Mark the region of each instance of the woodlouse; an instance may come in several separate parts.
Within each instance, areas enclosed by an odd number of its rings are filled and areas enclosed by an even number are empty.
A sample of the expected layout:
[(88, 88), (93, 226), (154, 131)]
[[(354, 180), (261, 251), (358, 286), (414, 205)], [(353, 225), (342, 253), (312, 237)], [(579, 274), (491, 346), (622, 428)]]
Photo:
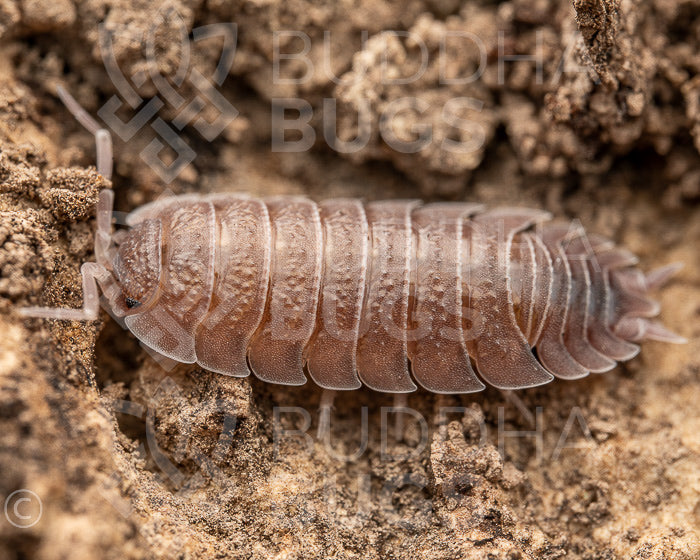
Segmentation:
[[(483, 381), (502, 389), (519, 389), (548, 383), (554, 377), (573, 379), (608, 370), (638, 354), (638, 340), (684, 341), (651, 319), (660, 308), (646, 293), (662, 285), (678, 268), (672, 264), (645, 276), (635, 267), (637, 257), (598, 236), (589, 236), (572, 224), (544, 223), (551, 217), (545, 211), (517, 208), (484, 209), (480, 204), (434, 203), (401, 200), (366, 203), (353, 199), (332, 199), (317, 204), (303, 197), (277, 197), (264, 200), (240, 194), (173, 197), (142, 206), (126, 218), (131, 229), (111, 234), (112, 191), (102, 191), (97, 209), (96, 262), (83, 264), (84, 309), (80, 310), (26, 308), (23, 315), (64, 319), (96, 319), (99, 303), (97, 280), (112, 310), (145, 345), (179, 362), (198, 363), (208, 370), (235, 376), (247, 376), (250, 368), (262, 381), (299, 386), (306, 381), (304, 370), (324, 389), (355, 389), (364, 384), (380, 392), (406, 393), (420, 386), (435, 393), (466, 393), (484, 390)], [(68, 95), (60, 91), (66, 105), (97, 138), (99, 171), (109, 179), (111, 173), (111, 139)]]

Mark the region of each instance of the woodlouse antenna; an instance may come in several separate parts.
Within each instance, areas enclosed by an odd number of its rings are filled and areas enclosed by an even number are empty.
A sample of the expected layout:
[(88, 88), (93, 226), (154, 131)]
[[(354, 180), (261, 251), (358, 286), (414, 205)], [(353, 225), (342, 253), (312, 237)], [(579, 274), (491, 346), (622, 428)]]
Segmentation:
[(29, 317), (66, 320), (95, 320), (98, 318), (99, 306), (99, 294), (97, 281), (108, 281), (105, 275), (109, 276), (109, 274), (103, 267), (96, 263), (88, 262), (81, 266), (82, 283), (83, 293), (83, 307), (79, 309), (64, 308), (31, 307), (19, 308), (18, 313), (24, 317)]
[[(113, 208), (114, 194), (110, 189), (105, 189), (100, 192), (96, 209), (97, 228), (94, 243), (96, 262), (84, 263), (81, 267), (83, 294), (83, 307), (79, 309), (35, 307), (20, 308), (18, 312), (21, 316), (65, 320), (96, 320), (99, 312), (99, 300), (98, 281), (105, 292), (114, 293), (117, 288), (110, 273), (114, 250), (112, 242), (111, 221)], [(103, 128), (60, 84), (57, 88), (57, 94), (66, 107), (81, 125), (95, 136), (97, 170), (106, 180), (112, 180), (113, 154), (111, 135), (108, 130)]]
[(67, 90), (60, 85), (57, 85), (57, 94), (66, 107), (81, 125), (94, 135), (96, 146), (96, 164), (98, 172), (107, 180), (111, 180), (112, 176), (113, 158), (113, 151), (111, 135), (108, 130), (100, 126), (98, 122), (83, 108)]

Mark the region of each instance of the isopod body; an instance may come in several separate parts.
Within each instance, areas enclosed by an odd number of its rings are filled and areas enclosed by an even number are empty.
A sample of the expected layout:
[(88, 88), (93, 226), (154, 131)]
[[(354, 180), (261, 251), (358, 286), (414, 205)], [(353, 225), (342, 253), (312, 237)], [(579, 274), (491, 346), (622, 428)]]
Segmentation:
[[(273, 384), (301, 385), (306, 382), (305, 370), (319, 386), (329, 390), (357, 389), (363, 384), (380, 392), (406, 393), (420, 386), (435, 393), (469, 393), (485, 389), (484, 382), (501, 389), (519, 389), (545, 384), (555, 377), (573, 379), (608, 370), (638, 354), (638, 340), (685, 341), (653, 320), (660, 306), (646, 294), (664, 284), (679, 267), (671, 264), (645, 275), (636, 268), (637, 258), (604, 238), (586, 234), (580, 226), (550, 222), (547, 212), (520, 208), (485, 209), (481, 204), (457, 203), (423, 204), (413, 199), (364, 203), (355, 199), (334, 199), (316, 203), (304, 197), (257, 198), (241, 194), (185, 195), (152, 202), (127, 215), (128, 230), (112, 231), (113, 192), (102, 190), (97, 207), (96, 261), (82, 264), (83, 309), (24, 308), (19, 311), (23, 316), (78, 320), (96, 320), (99, 309), (99, 284), (108, 308), (146, 346), (167, 357), (231, 376), (254, 375)], [(95, 135), (98, 172), (110, 180), (112, 168), (111, 136), (60, 86), (56, 92), (77, 120)]]
[(638, 354), (637, 341), (648, 338), (678, 342), (677, 337), (649, 319), (659, 313), (659, 305), (646, 295), (671, 275), (672, 266), (645, 276), (634, 266), (638, 259), (605, 239), (585, 234), (580, 227), (550, 222), (547, 212), (518, 208), (488, 208), (468, 203), (424, 203), (402, 200), (363, 203), (355, 199), (334, 199), (316, 203), (304, 197), (257, 198), (239, 194), (179, 196), (151, 203), (133, 211), (115, 241), (96, 243), (100, 270), (96, 274), (111, 309), (144, 344), (165, 356), (227, 375), (246, 376), (251, 370), (263, 381), (297, 386), (306, 382), (305, 371), (323, 389), (348, 390), (365, 385), (380, 392), (411, 392), (419, 385), (435, 393), (479, 392), (487, 384), (507, 390), (537, 386), (557, 378), (573, 379), (608, 370)]

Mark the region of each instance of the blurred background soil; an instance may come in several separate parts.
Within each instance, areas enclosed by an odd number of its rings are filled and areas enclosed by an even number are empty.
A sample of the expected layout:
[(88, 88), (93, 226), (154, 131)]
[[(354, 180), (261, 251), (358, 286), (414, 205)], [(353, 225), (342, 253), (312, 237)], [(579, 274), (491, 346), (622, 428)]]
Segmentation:
[[(0, 0), (0, 499), (27, 488), (42, 499), (42, 515), (31, 528), (17, 528), (0, 516), (0, 558), (283, 558), (700, 559), (700, 59), (700, 4), (699, 0), (564, 0), (356, 2), (224, 0), (152, 2), (111, 0)], [(189, 118), (177, 132), (197, 157), (168, 183), (141, 156), (156, 136), (155, 115), (126, 142), (115, 135), (115, 209), (125, 212), (167, 193), (245, 190), (254, 194), (303, 193), (318, 199), (335, 196), (464, 200), (545, 208), (558, 217), (572, 219), (638, 253), (644, 270), (681, 260), (686, 267), (660, 295), (664, 323), (690, 340), (683, 347), (645, 342), (640, 356), (608, 373), (518, 393), (536, 425), (498, 390), (454, 398), (417, 392), (406, 403), (424, 419), (431, 436), (422, 446), (420, 424), (406, 416), (403, 438), (381, 436), (390, 396), (362, 390), (337, 398), (329, 445), (316, 437), (320, 391), (311, 385), (292, 389), (214, 375), (193, 366), (162, 367), (105, 313), (97, 323), (20, 320), (12, 309), (29, 304), (77, 307), (82, 303), (79, 264), (92, 259), (95, 200), (105, 182), (94, 170), (94, 142), (56, 98), (56, 85), (63, 84), (92, 115), (117, 94), (124, 122), (136, 114), (104, 67), (98, 26), (111, 33), (113, 60), (141, 100), (163, 99), (157, 115), (171, 125), (184, 106), (168, 102), (152, 75), (175, 76), (197, 27), (220, 22), (237, 23), (237, 51), (227, 79), (216, 89), (240, 114), (211, 140)], [(312, 108), (316, 141), (301, 153), (272, 151), (272, 139), (278, 128), (270, 119), (281, 98), (300, 98)], [(392, 133), (408, 142), (430, 125), (434, 140), (414, 154), (395, 150), (381, 133), (382, 114), (402, 106)], [(219, 39), (197, 40), (184, 67), (212, 77), (222, 48)], [(189, 77), (175, 89), (185, 105), (203, 92)], [(304, 48), (308, 36), (308, 55), (284, 58), (274, 75), (273, 52), (298, 53)], [(323, 99), (335, 100), (336, 119), (324, 122)], [(449, 142), (476, 142), (468, 154), (449, 150)], [(219, 112), (206, 101), (201, 115), (215, 123)], [(365, 433), (369, 436), (364, 451), (350, 459)], [(359, 136), (367, 143), (358, 150), (348, 143)], [(443, 419), (443, 407), (464, 407)], [(334, 143), (324, 139), (324, 126), (338, 138)], [(398, 84), (383, 77), (414, 77)]]

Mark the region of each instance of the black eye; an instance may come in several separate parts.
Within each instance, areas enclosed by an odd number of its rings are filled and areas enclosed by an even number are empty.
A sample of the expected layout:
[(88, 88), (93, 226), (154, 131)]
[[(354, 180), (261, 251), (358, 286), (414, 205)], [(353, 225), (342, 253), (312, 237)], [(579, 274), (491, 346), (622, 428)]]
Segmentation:
[(128, 308), (130, 309), (141, 306), (141, 302), (138, 301), (130, 297), (126, 297), (125, 302)]

